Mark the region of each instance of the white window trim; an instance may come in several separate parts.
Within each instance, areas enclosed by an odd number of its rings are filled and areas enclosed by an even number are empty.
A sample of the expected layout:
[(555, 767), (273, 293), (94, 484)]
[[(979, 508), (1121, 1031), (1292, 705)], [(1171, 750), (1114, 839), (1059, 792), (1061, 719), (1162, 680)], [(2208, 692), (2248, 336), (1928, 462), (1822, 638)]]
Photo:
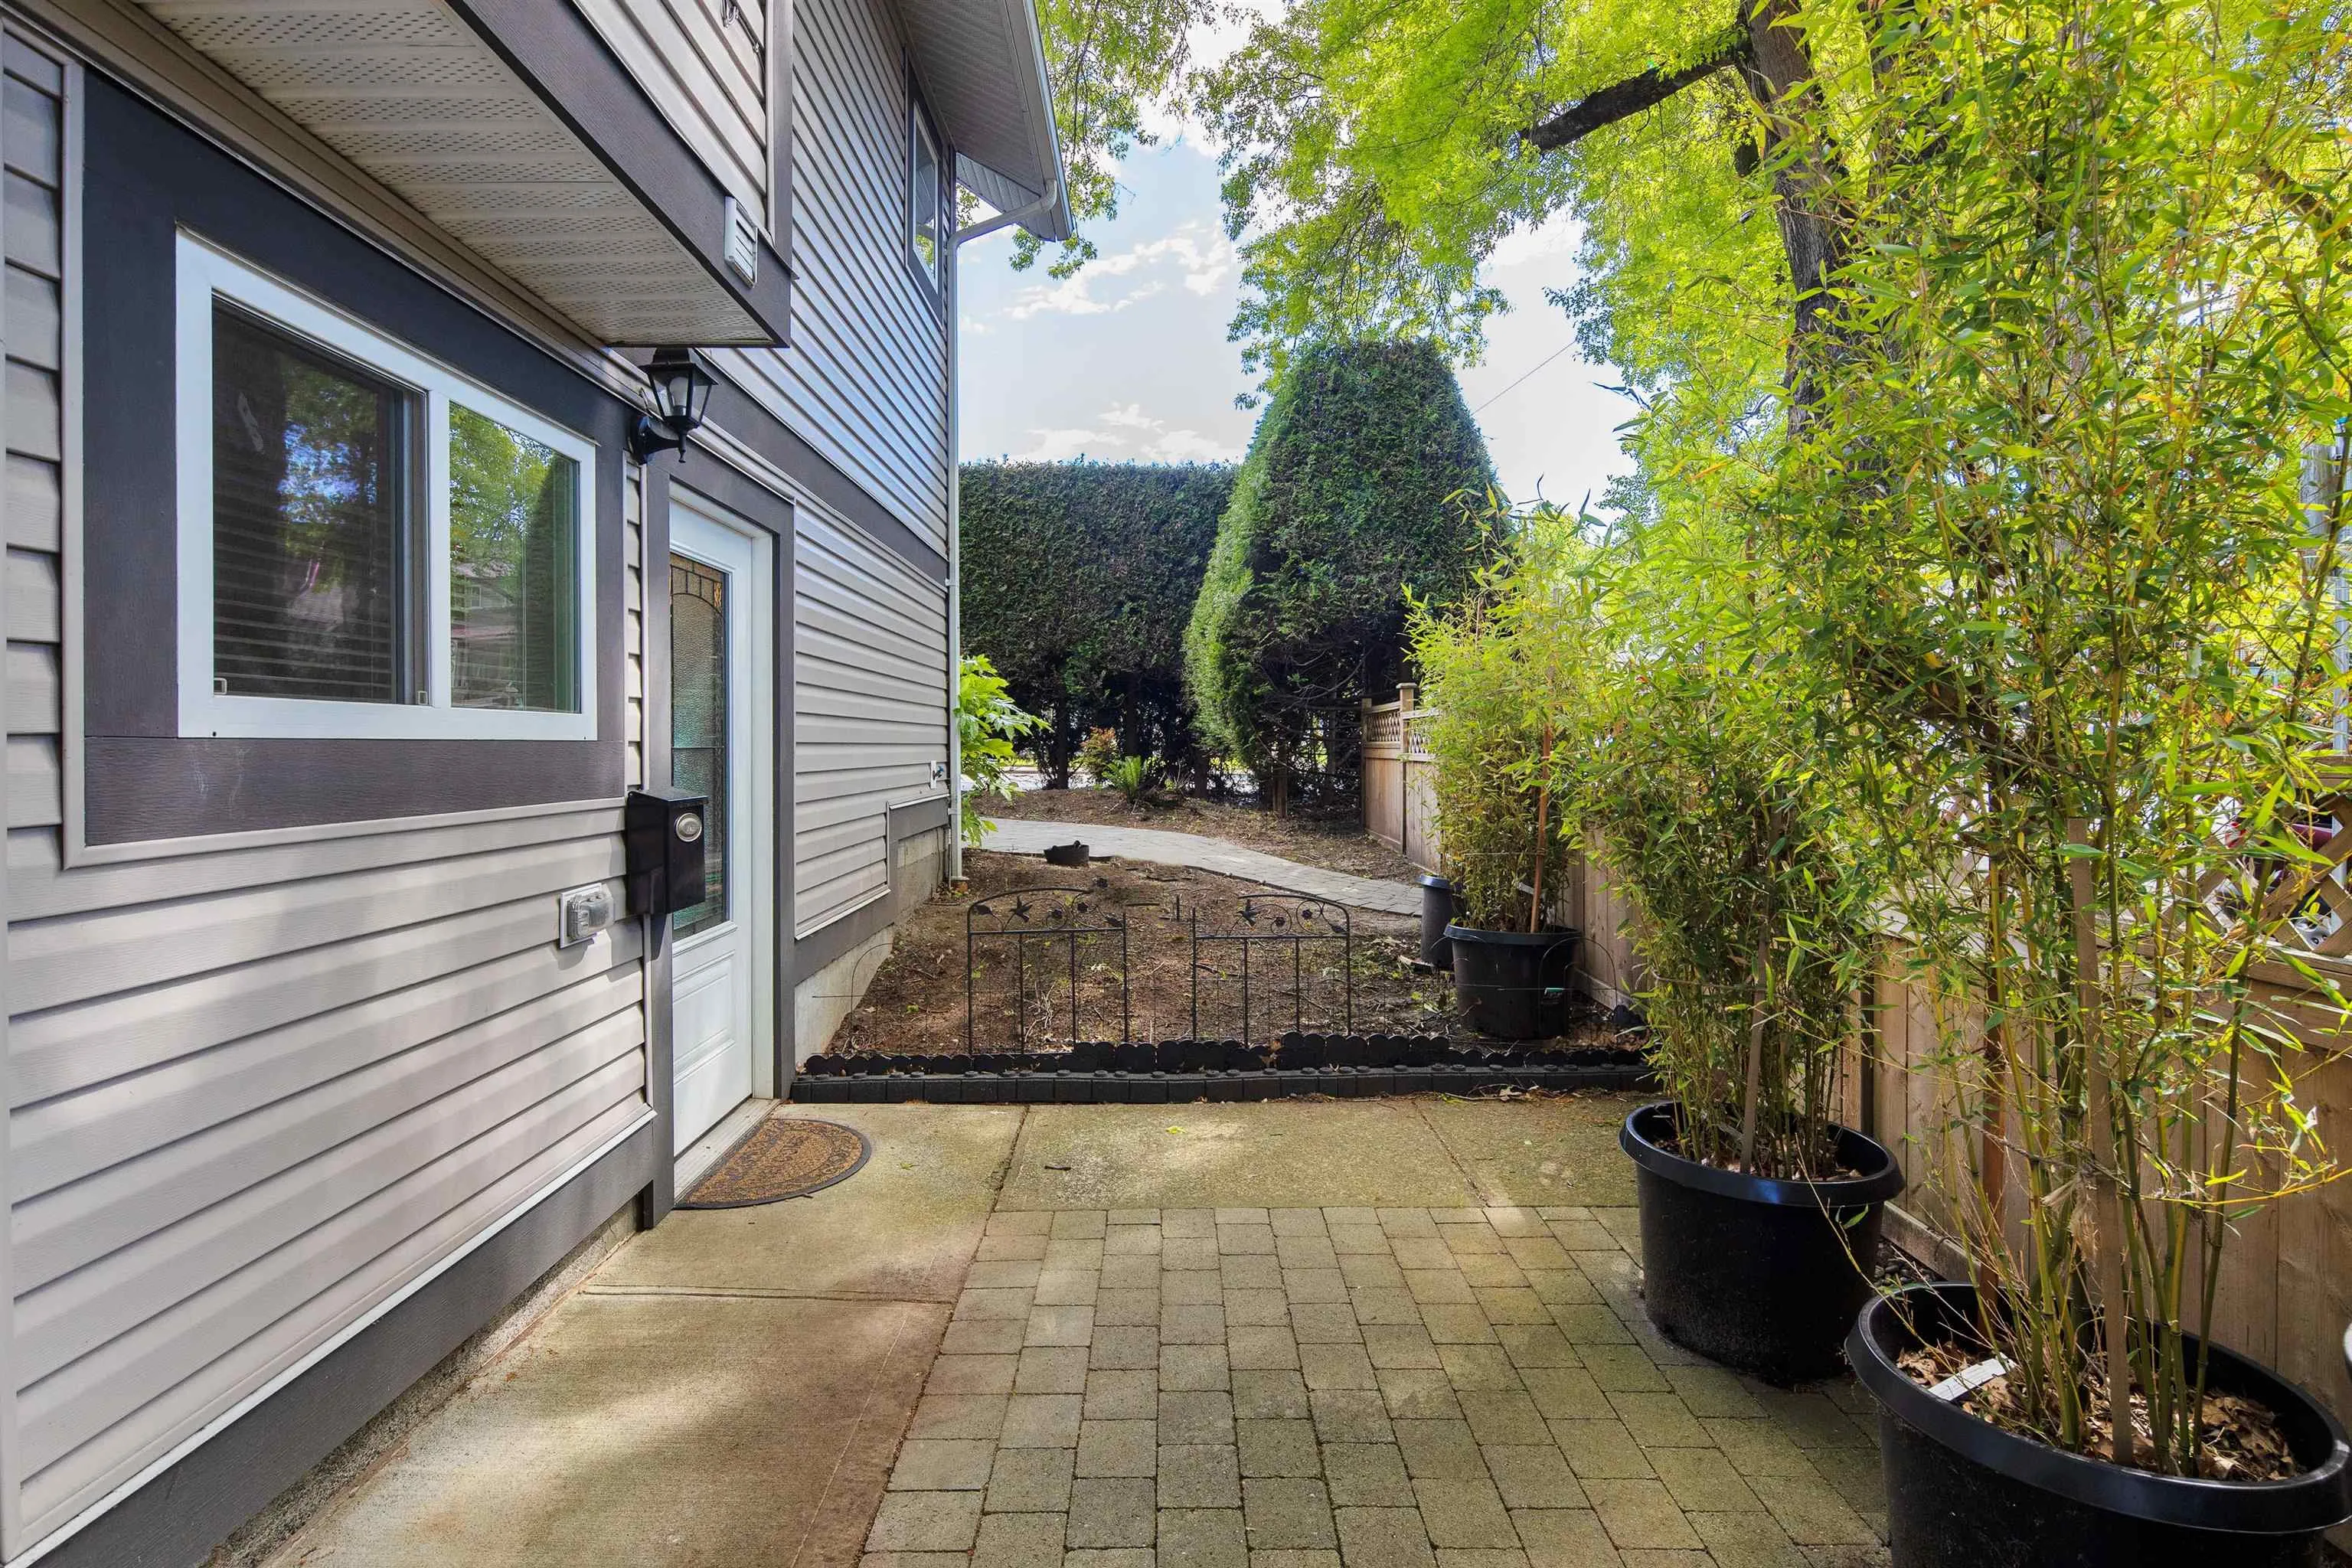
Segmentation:
[[(184, 233), (176, 242), (177, 646), (181, 736), (257, 738), (594, 740), (597, 733), (595, 446)], [(425, 700), (413, 704), (369, 703), (216, 693), (215, 689), (213, 531), (213, 316), (215, 299), (229, 300), (272, 323), (408, 388), (420, 395), (424, 457)], [(451, 705), (449, 455), (449, 405), (453, 400), (573, 459), (581, 491), (576, 503), (580, 712), (574, 713), (463, 708)]]
[[(906, 169), (907, 197), (904, 226), (904, 246), (907, 258), (935, 293), (945, 289), (946, 249), (951, 244), (941, 191), (945, 182), (945, 153), (919, 97), (910, 90), (908, 100)], [(927, 266), (917, 246), (924, 193), (916, 189), (919, 153), (928, 149), (932, 173), (928, 202), (934, 228), (934, 259)]]

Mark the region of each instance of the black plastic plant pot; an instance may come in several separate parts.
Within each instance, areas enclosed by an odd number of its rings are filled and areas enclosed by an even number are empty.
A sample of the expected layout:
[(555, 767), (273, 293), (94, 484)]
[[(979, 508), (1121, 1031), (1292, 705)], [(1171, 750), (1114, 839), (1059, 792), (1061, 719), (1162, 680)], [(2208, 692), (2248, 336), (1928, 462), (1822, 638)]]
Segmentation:
[(1647, 1313), (1665, 1338), (1711, 1359), (1782, 1384), (1829, 1375), (1842, 1370), (1842, 1340), (1873, 1291), (1868, 1275), (1878, 1253), (1883, 1205), (1903, 1191), (1904, 1178), (1893, 1154), (1864, 1134), (1835, 1127), (1838, 1160), (1854, 1177), (1821, 1183), (1759, 1177), (1693, 1161), (1673, 1152), (1675, 1125), (1672, 1103), (1657, 1102), (1634, 1110), (1621, 1128), (1620, 1144), (1635, 1163)]
[(1418, 959), (1432, 970), (1450, 969), (1452, 961), (1446, 933), (1455, 913), (1454, 891), (1448, 878), (1425, 874), (1417, 879), (1422, 893)]
[(1926, 1337), (1974, 1332), (1975, 1288), (1948, 1284), (1913, 1287), (1873, 1301), (1859, 1313), (1846, 1350), (1860, 1380), (1878, 1403), (1893, 1562), (1900, 1568), (2022, 1568), (2028, 1564), (2063, 1563), (2089, 1568), (2315, 1568), (2326, 1560), (2322, 1533), (2352, 1515), (2352, 1457), (2343, 1427), (2313, 1397), (2264, 1366), (2216, 1346), (2210, 1348), (2207, 1387), (2249, 1398), (2273, 1412), (2302, 1472), (2284, 1480), (2241, 1483), (2160, 1475), (2069, 1453), (2000, 1428), (1934, 1395), (1900, 1368), (1895, 1358)]
[(1557, 1035), (1564, 1026), (1566, 995), (1580, 933), (1571, 930), (1532, 933), (1496, 931), (1449, 924), (1445, 929), (1457, 998), (1472, 1026), (1481, 1035), (1502, 1039), (1534, 1039)]

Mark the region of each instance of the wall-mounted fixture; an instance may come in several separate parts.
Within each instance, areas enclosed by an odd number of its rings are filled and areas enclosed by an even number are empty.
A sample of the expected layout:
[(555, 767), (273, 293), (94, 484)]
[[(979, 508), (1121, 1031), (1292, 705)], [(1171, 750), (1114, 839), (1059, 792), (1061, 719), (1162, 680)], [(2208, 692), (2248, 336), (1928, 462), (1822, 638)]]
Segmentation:
[(629, 441), (631, 454), (642, 464), (657, 451), (684, 449), (688, 437), (704, 423), (714, 380), (688, 347), (665, 347), (658, 350), (645, 369), (658, 407), (656, 414), (640, 414)]
[(625, 842), (631, 913), (662, 918), (702, 902), (706, 895), (706, 870), (708, 796), (673, 789), (649, 787), (631, 790), (625, 804)]

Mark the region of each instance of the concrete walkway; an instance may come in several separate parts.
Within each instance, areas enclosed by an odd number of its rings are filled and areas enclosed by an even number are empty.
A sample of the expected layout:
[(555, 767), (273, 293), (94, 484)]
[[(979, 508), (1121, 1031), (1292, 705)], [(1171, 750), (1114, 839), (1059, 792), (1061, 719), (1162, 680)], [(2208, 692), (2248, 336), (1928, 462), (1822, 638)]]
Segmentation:
[(1000, 819), (985, 840), (985, 848), (1013, 854), (1041, 855), (1047, 847), (1083, 839), (1095, 856), (1188, 867), (1274, 887), (1353, 908), (1406, 915), (1418, 914), (1422, 891), (1413, 884), (1364, 877), (1308, 866), (1212, 837), (1156, 829), (1035, 820)]
[(1780, 1391), (1705, 1364), (1654, 1336), (1639, 1307), (1630, 1173), (1612, 1136), (1630, 1102), (1608, 1097), (1507, 1103), (1423, 1099), (1150, 1107), (827, 1106), (876, 1143), (860, 1174), (810, 1199), (758, 1208), (677, 1214), (632, 1243), (282, 1553), (278, 1564), (766, 1568), (1836, 1568), (1884, 1563), (1882, 1484), (1865, 1402), (1850, 1382)]

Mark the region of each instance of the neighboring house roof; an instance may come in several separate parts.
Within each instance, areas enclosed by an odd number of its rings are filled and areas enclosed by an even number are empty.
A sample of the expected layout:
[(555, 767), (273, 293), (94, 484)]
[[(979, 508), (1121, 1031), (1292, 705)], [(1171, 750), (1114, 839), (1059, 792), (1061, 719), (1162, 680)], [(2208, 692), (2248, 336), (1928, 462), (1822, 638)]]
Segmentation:
[(897, 0), (930, 111), (957, 153), (958, 181), (1002, 213), (1037, 207), (1020, 225), (1043, 240), (1066, 239), (1073, 229), (1038, 24), (1032, 0)]

